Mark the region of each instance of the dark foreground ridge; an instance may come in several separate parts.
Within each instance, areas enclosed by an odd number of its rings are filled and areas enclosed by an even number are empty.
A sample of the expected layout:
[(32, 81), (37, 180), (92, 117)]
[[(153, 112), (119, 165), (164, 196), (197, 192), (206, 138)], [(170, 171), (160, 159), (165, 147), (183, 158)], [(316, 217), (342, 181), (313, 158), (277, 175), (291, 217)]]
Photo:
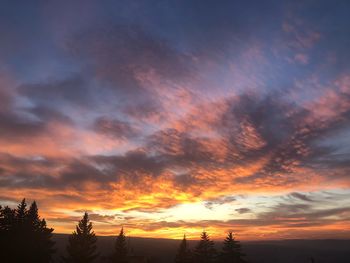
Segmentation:
[[(349, 263), (350, 255), (350, 240), (284, 240), (262, 241), (243, 241), (242, 245), (247, 256), (248, 262), (255, 263), (311, 263), (310, 258), (313, 257), (316, 263)], [(179, 246), (180, 240), (151, 238), (129, 237), (127, 239), (135, 254), (145, 256), (156, 263), (170, 263), (174, 262), (177, 247)], [(98, 236), (97, 245), (101, 255), (107, 255), (112, 248), (116, 236)], [(68, 238), (68, 234), (54, 234), (52, 239), (56, 242), (57, 254), (64, 253)], [(190, 248), (194, 248), (198, 241), (196, 240), (188, 240)], [(218, 250), (221, 245), (219, 240), (216, 246)]]

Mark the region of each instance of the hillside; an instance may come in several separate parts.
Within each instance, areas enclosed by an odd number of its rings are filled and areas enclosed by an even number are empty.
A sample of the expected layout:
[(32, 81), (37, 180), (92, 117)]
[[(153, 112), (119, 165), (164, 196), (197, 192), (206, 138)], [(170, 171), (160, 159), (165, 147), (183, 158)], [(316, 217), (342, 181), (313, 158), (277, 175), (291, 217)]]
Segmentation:
[[(316, 263), (346, 263), (350, 262), (350, 240), (283, 240), (281, 241), (254, 241), (242, 242), (244, 251), (248, 256), (249, 262), (254, 263), (302, 263), (310, 262), (308, 259), (312, 256)], [(178, 246), (179, 240), (131, 237), (128, 242), (132, 250), (135, 255), (145, 255), (149, 257), (152, 263), (168, 263), (172, 262)], [(102, 256), (106, 256), (112, 250), (114, 239), (112, 236), (98, 236), (98, 248)], [(65, 248), (67, 241), (68, 235), (62, 234), (55, 234), (54, 238), (57, 250), (56, 259), (65, 252)], [(189, 240), (190, 247), (194, 247), (197, 241)], [(219, 242), (216, 242), (218, 249), (220, 248)]]

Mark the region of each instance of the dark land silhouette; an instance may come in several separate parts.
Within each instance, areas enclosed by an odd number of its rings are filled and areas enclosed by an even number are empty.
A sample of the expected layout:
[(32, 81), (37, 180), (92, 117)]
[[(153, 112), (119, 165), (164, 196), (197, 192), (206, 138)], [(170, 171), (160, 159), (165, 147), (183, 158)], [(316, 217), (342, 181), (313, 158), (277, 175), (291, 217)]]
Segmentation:
[[(247, 257), (248, 262), (253, 263), (311, 263), (310, 258), (313, 257), (316, 263), (349, 263), (350, 255), (350, 240), (336, 240), (282, 240), (260, 241), (242, 241), (243, 250)], [(128, 242), (132, 248), (134, 254), (147, 257), (156, 263), (173, 263), (181, 240), (167, 239), (132, 237), (127, 237)], [(102, 256), (107, 256), (113, 249), (115, 236), (98, 236), (97, 246)], [(57, 253), (64, 252), (67, 242), (68, 235), (64, 234), (54, 234), (53, 239), (56, 243)], [(197, 244), (199, 240), (187, 240), (189, 248), (193, 249)], [(215, 248), (220, 249), (222, 245), (222, 240), (215, 240)]]
[(207, 232), (203, 231), (199, 240), (188, 240), (185, 235), (182, 240), (130, 237), (126, 236), (123, 227), (116, 236), (96, 236), (93, 230), (93, 224), (89, 219), (89, 215), (85, 212), (72, 234), (53, 234), (53, 229), (47, 226), (45, 219), (40, 218), (37, 205), (35, 201), (28, 208), (24, 198), (16, 208), (12, 208), (0, 206), (0, 263), (7, 263), (47, 263), (51, 262), (70, 263), (97, 263), (101, 262), (118, 263), (246, 263), (301, 263), (305, 262), (320, 263), (350, 263), (350, 240), (296, 240), (239, 242), (235, 237), (234, 233), (229, 232), (224, 240), (212, 240)]

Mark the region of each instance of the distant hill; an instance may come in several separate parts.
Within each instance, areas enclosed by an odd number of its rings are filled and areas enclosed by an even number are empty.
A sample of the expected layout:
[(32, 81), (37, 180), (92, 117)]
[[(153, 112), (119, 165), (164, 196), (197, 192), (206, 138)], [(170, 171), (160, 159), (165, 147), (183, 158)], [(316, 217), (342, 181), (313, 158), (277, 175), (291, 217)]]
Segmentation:
[[(248, 257), (249, 262), (254, 263), (307, 263), (312, 255), (316, 263), (350, 263), (350, 240), (282, 240), (280, 241), (256, 241), (242, 242), (243, 248)], [(128, 241), (134, 255), (144, 255), (151, 259), (151, 263), (172, 263), (180, 241), (178, 240), (166, 239), (144, 238), (131, 237)], [(107, 256), (112, 250), (115, 237), (109, 236), (98, 236), (98, 248), (102, 256)], [(56, 243), (57, 252), (55, 257), (57, 262), (61, 254), (65, 253), (65, 247), (67, 243), (68, 235), (62, 234), (54, 234), (53, 238)], [(189, 240), (190, 247), (194, 247), (197, 241)], [(221, 246), (220, 242), (216, 242), (218, 250)]]

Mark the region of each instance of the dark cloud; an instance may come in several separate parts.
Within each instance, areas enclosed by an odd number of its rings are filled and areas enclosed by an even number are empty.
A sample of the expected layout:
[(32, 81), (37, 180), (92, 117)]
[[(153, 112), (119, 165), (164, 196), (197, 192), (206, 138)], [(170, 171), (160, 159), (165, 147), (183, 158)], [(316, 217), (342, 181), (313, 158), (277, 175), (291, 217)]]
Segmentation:
[(242, 127), (246, 120), (256, 128), (258, 132), (267, 143), (268, 147), (275, 147), (288, 138), (293, 132), (294, 125), (292, 117), (288, 118), (287, 113), (295, 111), (295, 105), (288, 103), (283, 97), (283, 93), (276, 93), (264, 95), (251, 93), (247, 93), (239, 96), (238, 99), (227, 100), (228, 108), (226, 112), (224, 112), (220, 120), (219, 129), (223, 132), (231, 133), (233, 142), (240, 143), (236, 139), (237, 134), (241, 132), (244, 127)]
[(82, 219), (80, 218), (82, 217), (76, 216), (61, 216), (59, 217), (48, 217), (47, 220), (51, 222), (64, 223), (68, 223), (77, 222)]
[(116, 179), (115, 175), (107, 172), (103, 169), (99, 169), (86, 161), (87, 160), (73, 160), (62, 170), (60, 174), (59, 181), (63, 186), (74, 186), (78, 187), (83, 187), (85, 183), (91, 182), (95, 182), (99, 184), (105, 184), (105, 183)]
[(67, 44), (72, 53), (80, 60), (86, 61), (86, 66), (88, 71), (93, 73), (96, 78), (109, 83), (113, 89), (117, 90), (124, 94), (139, 92), (144, 91), (140, 84), (140, 80), (138, 74), (146, 74), (154, 72), (164, 79), (177, 81), (188, 76), (189, 76), (190, 58), (176, 50), (165, 41), (144, 31), (141, 27), (134, 25), (105, 25), (98, 28), (90, 28), (77, 33)]
[(30, 84), (24, 84), (18, 87), (18, 90), (20, 94), (27, 97), (31, 100), (41, 105), (45, 105), (47, 107), (51, 106), (52, 108), (54, 102), (59, 105), (63, 103), (70, 103), (71, 106), (90, 106), (94, 99), (93, 96), (92, 91), (87, 80), (83, 76), (79, 75), (72, 75), (62, 79), (51, 79), (42, 82)]
[(0, 164), (7, 167), (11, 168), (15, 167), (16, 169), (25, 170), (30, 170), (32, 166), (33, 167), (42, 167), (53, 168), (57, 165), (59, 165), (63, 163), (58, 159), (51, 159), (45, 158), (41, 156), (27, 157), (29, 158), (20, 157), (12, 155), (5, 153), (0, 153)]
[(193, 137), (188, 134), (184, 132), (181, 132), (175, 129), (166, 129), (153, 134), (148, 138), (147, 145), (150, 151), (154, 152), (158, 155), (163, 156), (171, 160), (171, 163), (177, 164), (185, 166), (195, 162), (204, 165), (208, 164), (215, 161), (215, 157), (212, 152), (208, 149), (204, 147), (204, 143), (206, 142), (206, 138)]
[(292, 196), (294, 198), (309, 202), (312, 202), (313, 200), (307, 196), (307, 195), (296, 192), (294, 192), (289, 195)]
[(113, 215), (103, 215), (96, 213), (90, 213), (89, 216), (90, 220), (98, 222), (106, 223), (110, 223), (111, 220), (112, 222), (115, 218), (115, 216)]
[(52, 121), (57, 122), (58, 122), (70, 125), (74, 125), (73, 121), (70, 117), (65, 114), (48, 107), (42, 106), (38, 106), (31, 108), (27, 109), (27, 112), (32, 114), (36, 117), (41, 121), (45, 123), (48, 123)]
[(298, 215), (310, 213), (308, 212), (311, 211), (312, 207), (311, 205), (302, 203), (279, 203), (278, 205), (274, 206), (271, 210), (271, 211), (264, 213), (260, 215), (260, 218), (271, 219), (281, 217), (292, 218), (296, 218), (299, 216)]
[(46, 123), (40, 120), (31, 120), (18, 113), (12, 112), (0, 113), (0, 122), (1, 138), (10, 141), (18, 140), (21, 141), (26, 138), (30, 138), (45, 134), (46, 130)]
[(141, 150), (137, 150), (133, 151), (128, 151), (125, 155), (117, 156), (95, 156), (89, 159), (99, 165), (106, 167), (106, 169), (120, 175), (125, 176), (128, 180), (132, 181), (138, 177), (137, 173), (138, 174), (147, 176), (151, 175), (155, 177), (159, 175), (162, 170), (166, 168), (166, 163), (163, 162), (162, 159), (155, 156), (150, 156), (145, 152)]
[(131, 138), (136, 136), (141, 133), (140, 132), (138, 128), (133, 127), (130, 123), (126, 122), (116, 119), (110, 119), (107, 117), (100, 117), (94, 121), (94, 130), (105, 135), (117, 138)]
[(236, 201), (236, 197), (232, 196), (223, 196), (221, 197), (213, 198), (204, 202), (204, 206), (209, 209), (214, 209), (212, 208), (218, 205), (222, 205), (227, 203), (231, 203), (235, 201)]
[[(11, 142), (23, 142), (23, 140), (29, 139), (39, 138), (40, 136), (49, 134), (48, 125), (52, 122), (59, 122), (71, 125), (72, 121), (69, 117), (58, 109), (52, 108), (52, 100), (54, 100), (55, 95), (47, 99), (51, 102), (44, 105), (27, 105), (23, 106), (17, 101), (20, 96), (15, 92), (19, 91), (13, 86), (13, 83), (4, 83), (10, 86), (0, 87), (0, 100), (2, 104), (0, 111), (0, 123), (1, 139)], [(38, 93), (45, 93), (45, 91), (43, 90)]]
[(93, 212), (91, 210), (77, 209), (78, 210), (74, 210), (74, 212), (81, 213), (86, 213), (84, 212), (91, 213)]
[(186, 189), (192, 185), (197, 185), (199, 183), (197, 179), (192, 176), (192, 175), (186, 173), (184, 174), (180, 174), (175, 176), (174, 181), (176, 185), (183, 189)]
[(166, 114), (162, 111), (164, 111), (164, 109), (160, 104), (153, 100), (154, 101), (148, 101), (142, 102), (132, 105), (126, 105), (123, 110), (123, 113), (127, 115), (129, 117), (139, 120), (145, 120), (145, 121), (154, 119), (160, 121), (165, 121), (166, 119)]
[[(111, 220), (112, 222), (115, 218), (115, 216), (113, 215), (104, 215), (87, 211), (89, 215), (89, 219), (93, 222), (111, 224)], [(69, 216), (63, 215), (60, 217), (48, 217), (47, 219), (52, 222), (68, 223), (77, 222), (80, 220), (81, 220), (81, 216)], [(76, 212), (83, 213), (87, 212), (85, 211), (80, 211), (80, 210)]]
[[(243, 95), (238, 102), (225, 114), (219, 130), (230, 136), (230, 143), (239, 149), (239, 156), (245, 160), (249, 160), (269, 154), (271, 155), (270, 161), (257, 173), (248, 177), (238, 178), (236, 182), (245, 183), (251, 183), (258, 179), (271, 176), (272, 179), (275, 174), (286, 174), (293, 173), (295, 167), (306, 167), (311, 165), (322, 156), (329, 156), (335, 150), (331, 148), (322, 147), (318, 144), (320, 139), (327, 135), (334, 134), (348, 125), (350, 120), (347, 115), (350, 109), (346, 108), (345, 113), (341, 113), (333, 118), (326, 121), (319, 120), (314, 116), (316, 113), (286, 101), (283, 94), (275, 94), (267, 97), (259, 97)], [(257, 149), (247, 149), (239, 140), (240, 126), (247, 119), (261, 137), (266, 144), (262, 147)], [(315, 118), (314, 123), (308, 123), (306, 118)], [(340, 168), (337, 164), (338, 160), (333, 159), (333, 164)], [(289, 178), (291, 183), (298, 178)]]
[(240, 214), (244, 214), (252, 212), (252, 210), (248, 208), (239, 208), (234, 210), (236, 211)]
[(10, 108), (13, 104), (14, 100), (13, 94), (10, 91), (11, 86), (10, 85), (8, 82), (6, 74), (0, 71), (0, 102), (2, 106), (0, 109), (0, 112), (4, 112)]
[[(87, 182), (96, 182), (103, 184), (116, 178), (112, 174), (108, 174), (100, 170), (83, 160), (75, 159), (53, 159), (55, 158), (47, 159), (39, 157), (26, 159), (9, 155), (2, 155), (6, 158), (2, 159), (1, 164), (7, 167), (17, 167), (14, 169), (5, 169), (4, 175), (0, 179), (0, 183), (2, 187), (11, 188), (17, 188), (21, 189), (26, 188), (44, 188), (51, 189), (74, 188), (82, 190)], [(50, 170), (49, 173), (46, 171)]]
[(337, 206), (332, 206), (329, 208), (324, 208), (324, 203), (333, 200), (333, 204), (342, 203), (346, 200), (347, 197), (337, 193), (329, 194), (332, 198), (330, 200), (326, 193), (318, 193), (310, 194), (310, 196), (306, 196), (303, 194), (294, 192), (287, 196), (291, 197), (293, 198), (285, 198), (277, 204), (269, 208), (269, 211), (258, 214), (258, 218), (261, 220), (281, 221), (281, 224), (289, 224), (294, 227), (303, 227), (307, 226), (328, 224), (332, 219), (340, 221), (348, 220), (350, 216), (350, 208), (345, 205)]
[[(61, 189), (74, 188), (83, 191), (86, 185), (92, 182), (96, 184), (96, 187), (100, 187), (104, 189), (109, 189), (109, 182), (117, 183), (122, 177), (131, 183), (136, 183), (141, 181), (145, 176), (157, 177), (166, 166), (156, 158), (148, 156), (143, 151), (132, 151), (122, 156), (93, 156), (77, 159), (66, 158), (62, 159), (28, 159), (5, 155), (0, 164), (8, 166), (9, 164), (17, 169), (9, 170), (3, 167), (3, 175), (0, 179), (0, 183), (2, 187), (11, 188), (38, 188)], [(57, 172), (47, 174), (47, 169)]]

